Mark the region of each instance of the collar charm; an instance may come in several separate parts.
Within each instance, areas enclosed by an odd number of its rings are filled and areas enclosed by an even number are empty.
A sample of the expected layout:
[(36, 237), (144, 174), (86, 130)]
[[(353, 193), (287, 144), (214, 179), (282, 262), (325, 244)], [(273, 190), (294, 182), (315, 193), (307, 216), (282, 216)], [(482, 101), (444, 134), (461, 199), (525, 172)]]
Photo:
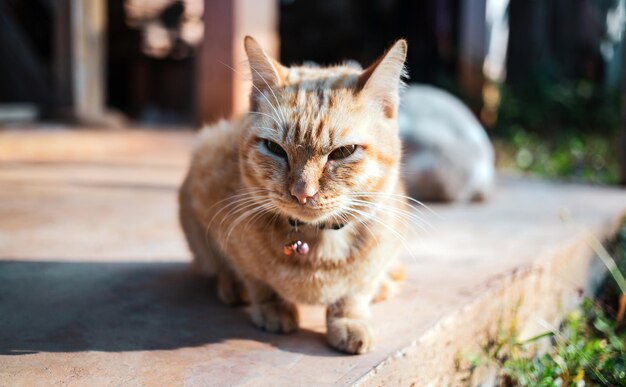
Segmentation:
[[(291, 256), (295, 254), (302, 255), (308, 254), (309, 250), (309, 246), (306, 242), (299, 240), (295, 240), (283, 246), (283, 251), (286, 256)], [(288, 234), (287, 238), (289, 239), (293, 233), (298, 233), (298, 227), (306, 225), (304, 222), (291, 218), (288, 218), (288, 222), (292, 229)], [(318, 230), (330, 229), (334, 230), (338, 230), (344, 227), (346, 224), (331, 223), (333, 224), (321, 224), (316, 226)]]
[(309, 251), (309, 247), (307, 243), (299, 240), (298, 241), (292, 242), (285, 245), (283, 251), (286, 256), (290, 256), (296, 253), (299, 255), (306, 255)]

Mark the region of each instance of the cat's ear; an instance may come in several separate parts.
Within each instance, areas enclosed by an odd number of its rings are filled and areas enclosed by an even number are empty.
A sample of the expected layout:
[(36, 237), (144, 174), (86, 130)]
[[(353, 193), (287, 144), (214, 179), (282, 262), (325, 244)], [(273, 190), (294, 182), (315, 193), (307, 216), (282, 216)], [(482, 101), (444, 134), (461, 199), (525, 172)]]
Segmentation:
[(357, 89), (362, 96), (380, 105), (384, 114), (388, 118), (395, 118), (397, 114), (399, 99), (399, 90), (402, 82), (401, 78), (405, 75), (404, 63), (406, 58), (407, 50), (407, 43), (405, 39), (400, 39), (381, 57), (363, 72), (359, 77), (357, 85)]
[(244, 40), (244, 46), (249, 61), (253, 84), (256, 89), (252, 92), (282, 86), (284, 82), (286, 70), (280, 63), (270, 57), (257, 42), (257, 41), (250, 36), (246, 36)]

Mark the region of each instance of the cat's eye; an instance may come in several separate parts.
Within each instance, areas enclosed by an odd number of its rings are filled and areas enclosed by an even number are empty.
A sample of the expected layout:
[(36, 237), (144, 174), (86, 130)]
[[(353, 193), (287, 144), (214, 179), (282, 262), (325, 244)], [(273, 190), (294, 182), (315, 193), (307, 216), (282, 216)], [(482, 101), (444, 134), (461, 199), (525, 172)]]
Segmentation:
[(279, 145), (275, 142), (270, 140), (264, 140), (263, 142), (268, 151), (269, 151), (275, 155), (280, 157), (283, 158), (287, 158), (287, 154), (285, 150)]
[(335, 160), (344, 159), (353, 154), (357, 149), (357, 145), (350, 145), (348, 146), (344, 146), (337, 148), (330, 153), (328, 157), (331, 160)]

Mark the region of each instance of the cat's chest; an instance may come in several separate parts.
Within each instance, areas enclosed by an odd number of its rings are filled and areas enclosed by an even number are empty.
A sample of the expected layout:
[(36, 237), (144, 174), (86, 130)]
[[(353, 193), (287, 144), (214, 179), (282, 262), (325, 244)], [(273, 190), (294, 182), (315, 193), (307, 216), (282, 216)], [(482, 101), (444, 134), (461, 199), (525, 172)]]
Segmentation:
[(308, 254), (300, 254), (284, 255), (276, 260), (272, 259), (271, 270), (266, 280), (276, 290), (286, 298), (295, 302), (314, 303), (333, 303), (339, 295), (344, 294), (357, 284), (361, 278), (368, 277), (373, 266), (369, 264), (366, 252), (358, 248), (358, 244), (355, 240), (354, 229), (347, 228), (339, 230), (325, 230), (307, 236), (305, 232), (299, 236), (301, 241), (311, 245)]
[[(352, 270), (356, 259), (364, 253), (361, 239), (357, 237), (357, 231), (349, 225), (339, 230), (301, 230), (295, 234), (292, 229), (282, 238), (275, 239), (275, 244), (268, 249), (266, 257), (268, 266), (276, 270), (286, 269), (293, 275), (299, 274), (295, 277), (301, 277), (311, 278), (320, 273), (325, 275), (340, 274), (347, 270)], [(298, 244), (305, 244), (308, 251), (297, 251), (289, 247)]]
[(323, 230), (317, 234), (318, 237), (313, 239), (310, 246), (310, 258), (317, 260), (338, 261), (345, 260), (351, 253), (353, 236), (349, 228), (344, 228), (339, 230)]
[[(330, 303), (337, 299), (337, 295), (344, 294), (364, 278), (370, 278), (375, 267), (370, 261), (372, 244), (368, 238), (364, 238), (358, 226), (349, 224), (338, 230), (320, 230), (309, 226), (296, 232), (289, 227), (264, 228), (262, 234), (260, 228), (253, 234), (265, 237), (246, 239), (246, 243), (237, 243), (235, 249), (228, 254), (235, 262), (240, 271), (262, 280), (286, 298), (295, 302), (314, 303)], [(286, 252), (285, 247), (297, 241), (308, 244), (309, 248), (307, 253)]]

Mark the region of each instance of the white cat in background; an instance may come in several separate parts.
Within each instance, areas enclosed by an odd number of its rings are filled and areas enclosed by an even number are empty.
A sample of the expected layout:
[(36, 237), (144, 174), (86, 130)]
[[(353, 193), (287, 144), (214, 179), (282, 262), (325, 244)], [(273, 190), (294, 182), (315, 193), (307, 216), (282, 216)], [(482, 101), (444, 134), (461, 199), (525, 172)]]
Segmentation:
[(494, 183), (495, 173), (493, 148), (483, 127), (468, 108), (456, 97), (438, 88), (421, 85), (410, 85), (402, 95), (399, 113), (399, 125), (404, 147), (404, 168), (403, 172), (408, 193), (417, 199), (431, 201), (466, 201), (483, 200), (489, 195)]

